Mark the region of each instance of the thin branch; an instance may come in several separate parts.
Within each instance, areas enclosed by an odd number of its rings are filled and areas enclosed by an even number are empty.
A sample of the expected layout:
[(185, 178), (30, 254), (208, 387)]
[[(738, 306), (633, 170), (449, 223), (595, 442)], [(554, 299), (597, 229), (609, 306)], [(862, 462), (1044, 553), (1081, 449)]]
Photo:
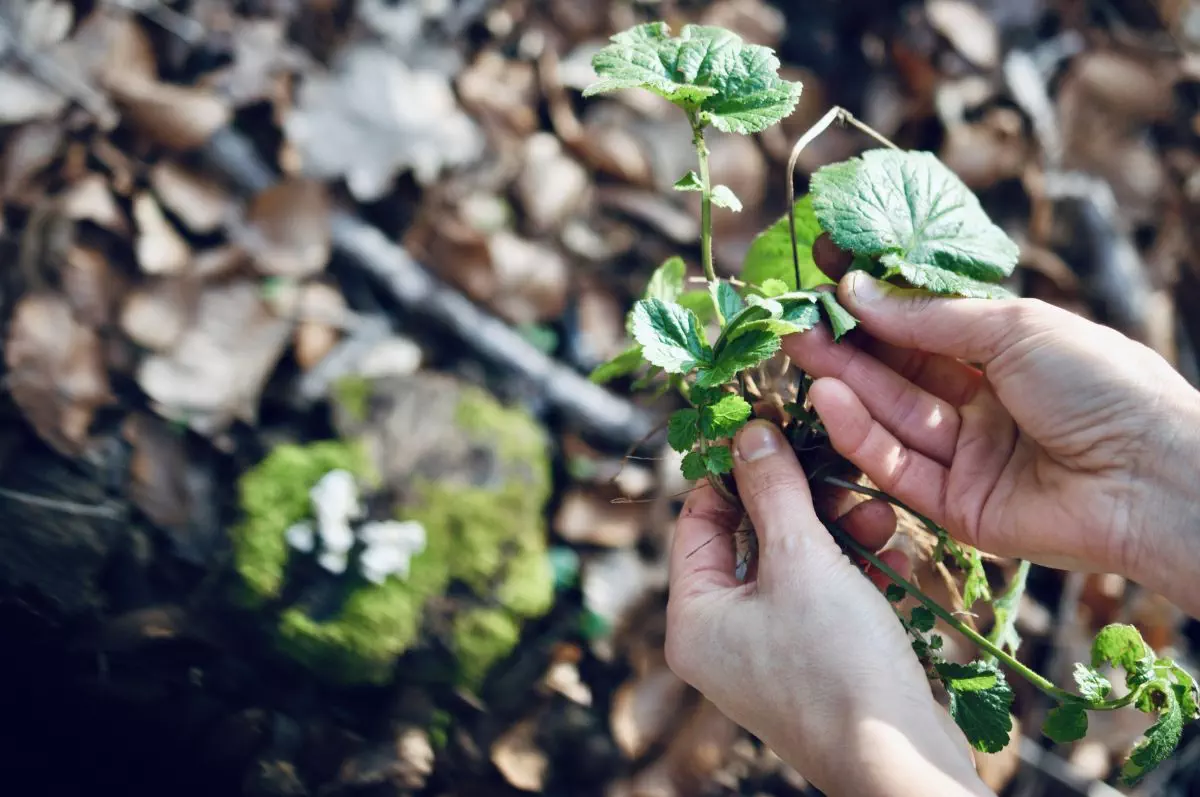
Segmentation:
[(25, 493), (4, 488), (0, 488), (0, 496), (26, 504), (78, 516), (118, 519), (122, 517), (124, 513), (120, 507), (112, 503), (100, 504), (84, 504)]

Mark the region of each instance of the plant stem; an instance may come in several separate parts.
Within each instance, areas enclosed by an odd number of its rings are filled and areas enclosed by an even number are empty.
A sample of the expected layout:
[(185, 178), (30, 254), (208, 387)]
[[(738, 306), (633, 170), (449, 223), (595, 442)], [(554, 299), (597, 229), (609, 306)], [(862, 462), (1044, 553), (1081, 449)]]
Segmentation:
[(713, 259), (712, 232), (712, 188), (709, 161), (709, 151), (704, 137), (703, 128), (694, 114), (689, 114), (693, 132), (693, 142), (697, 153), (701, 186), (701, 256), (704, 273), (708, 284), (710, 296), (720, 326), (724, 327), (725, 321), (718, 302), (715, 289), (717, 282)]

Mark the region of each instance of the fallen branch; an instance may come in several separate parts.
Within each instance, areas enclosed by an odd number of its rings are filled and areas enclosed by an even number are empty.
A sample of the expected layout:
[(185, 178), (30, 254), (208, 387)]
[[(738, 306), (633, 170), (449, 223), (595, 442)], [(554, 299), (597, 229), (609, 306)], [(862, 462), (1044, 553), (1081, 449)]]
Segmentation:
[[(346, 210), (335, 210), (331, 217), (332, 236), (335, 249), (373, 278), (412, 315), (427, 317), (452, 333), (482, 359), (528, 381), (572, 423), (619, 446), (631, 445), (649, 434), (655, 425), (648, 412), (596, 385), (577, 372), (547, 356), (514, 330), (430, 274), (402, 247), (386, 238), (380, 231)], [(206, 159), (244, 192), (255, 194), (276, 182), (276, 177), (240, 134), (227, 128), (217, 132), (205, 148)]]

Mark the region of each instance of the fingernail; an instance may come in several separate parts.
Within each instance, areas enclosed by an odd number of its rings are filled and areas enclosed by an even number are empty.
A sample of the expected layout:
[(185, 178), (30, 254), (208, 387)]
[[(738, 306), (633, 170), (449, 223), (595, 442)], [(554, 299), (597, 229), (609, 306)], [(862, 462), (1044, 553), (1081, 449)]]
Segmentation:
[(778, 429), (771, 423), (764, 421), (754, 421), (749, 424), (740, 432), (737, 442), (738, 453), (744, 462), (755, 462), (782, 450), (783, 438)]
[(864, 303), (881, 300), (885, 295), (882, 284), (864, 272), (853, 272), (849, 278), (849, 287), (850, 293), (856, 301)]

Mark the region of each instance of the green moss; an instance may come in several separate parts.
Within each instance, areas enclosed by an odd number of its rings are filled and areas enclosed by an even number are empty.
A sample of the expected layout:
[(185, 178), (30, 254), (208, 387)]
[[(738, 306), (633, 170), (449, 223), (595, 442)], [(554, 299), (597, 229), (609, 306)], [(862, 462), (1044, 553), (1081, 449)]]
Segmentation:
[(309, 492), (312, 486), (331, 470), (345, 469), (364, 478), (370, 473), (365, 454), (360, 445), (338, 441), (325, 441), (302, 446), (289, 444), (278, 446), (257, 466), (245, 474), (238, 483), (242, 521), (231, 531), (235, 566), (246, 588), (246, 597), (251, 604), (258, 604), (279, 597), (289, 553), (284, 534), (290, 526), (311, 516)]
[(342, 406), (353, 421), (360, 423), (368, 420), (372, 387), (370, 380), (360, 376), (347, 376), (336, 381), (333, 386), (333, 397)]
[(460, 681), (469, 688), (478, 688), (493, 665), (508, 655), (519, 641), (519, 625), (508, 613), (500, 609), (479, 608), (464, 611), (457, 616), (454, 623), (454, 648), (457, 656)]
[(504, 577), (497, 590), (497, 598), (502, 605), (520, 617), (536, 617), (545, 614), (552, 606), (554, 599), (554, 574), (548, 554), (543, 545), (529, 548), (520, 552), (509, 560)]
[(456, 412), (456, 423), (466, 432), (490, 441), (495, 447), (500, 457), (509, 463), (530, 467), (533, 471), (530, 475), (530, 483), (538, 493), (537, 499), (543, 502), (549, 493), (550, 475), (545, 432), (527, 413), (501, 405), (483, 391), (475, 388), (465, 388), (462, 393)]

